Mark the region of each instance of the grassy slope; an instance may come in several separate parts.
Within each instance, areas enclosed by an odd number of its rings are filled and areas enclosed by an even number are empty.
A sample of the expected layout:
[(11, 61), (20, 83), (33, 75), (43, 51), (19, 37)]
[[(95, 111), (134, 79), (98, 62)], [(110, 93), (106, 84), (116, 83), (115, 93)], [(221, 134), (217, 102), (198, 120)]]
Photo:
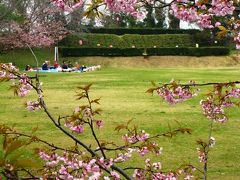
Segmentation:
[[(22, 50), (14, 50), (7, 53), (0, 54), (0, 62), (11, 62), (15, 64), (22, 69), (28, 64), (32, 66), (30, 67), (36, 66), (36, 63), (34, 57), (31, 53), (29, 49), (26, 49)], [(52, 63), (54, 59), (54, 49), (52, 48), (48, 49), (34, 49), (34, 52), (38, 59), (40, 67), (45, 60), (50, 60)]]
[[(105, 122), (104, 130), (97, 132), (100, 137), (117, 143), (122, 133), (113, 132), (113, 129), (117, 124), (124, 123), (133, 117), (135, 123), (141, 128), (152, 134), (160, 133), (168, 130), (168, 122), (173, 128), (177, 126), (176, 120), (183, 125), (193, 129), (192, 135), (180, 135), (172, 139), (160, 138), (159, 143), (163, 148), (163, 155), (156, 159), (161, 161), (164, 170), (177, 168), (183, 163), (187, 163), (191, 162), (200, 166), (197, 159), (196, 146), (195, 139), (206, 139), (208, 135), (208, 128), (209, 121), (202, 116), (199, 104), (200, 96), (196, 98), (177, 106), (170, 106), (161, 100), (156, 96), (151, 96), (145, 93), (145, 90), (151, 86), (149, 81), (162, 82), (168, 82), (173, 78), (177, 80), (187, 81), (193, 79), (198, 82), (238, 80), (240, 73), (238, 69), (233, 67), (225, 68), (215, 68), (208, 64), (209, 69), (199, 68), (159, 68), (159, 66), (165, 67), (168, 61), (157, 66), (144, 59), (132, 62), (129, 60), (120, 58), (118, 62), (114, 61), (112, 64), (109, 60), (98, 58), (98, 62), (104, 61), (105, 66), (118, 66), (118, 68), (112, 67), (108, 67), (104, 68), (100, 71), (88, 73), (76, 74), (74, 73), (42, 74), (43, 87), (45, 98), (50, 110), (56, 115), (66, 115), (71, 113), (72, 111), (80, 102), (76, 101), (74, 96), (77, 86), (89, 83), (95, 83), (91, 92), (92, 97), (101, 97), (101, 107), (104, 111), (101, 117)], [(210, 156), (209, 173), (212, 179), (240, 179), (240, 165), (237, 159), (240, 159), (239, 152), (240, 147), (239, 140), (239, 109), (234, 109), (229, 112), (232, 118), (225, 124), (221, 125), (215, 123), (213, 135), (217, 141), (216, 145)], [(30, 132), (33, 127), (38, 126), (40, 130), (36, 133), (44, 139), (54, 142), (60, 145), (71, 145), (68, 139), (55, 129), (51, 123), (47, 120), (46, 115), (42, 112), (29, 113), (24, 108), (24, 103), (28, 99), (35, 99), (36, 97), (32, 94), (26, 98), (14, 97), (12, 92), (8, 91), (8, 82), (0, 85), (0, 121), (11, 125), (15, 124), (18, 130)], [(84, 141), (92, 143), (89, 133), (81, 136)], [(139, 158), (131, 163), (137, 165), (139, 160), (143, 160), (146, 158)], [(96, 59), (91, 58), (90, 63), (96, 63)], [(207, 61), (203, 59), (198, 59), (201, 61)], [(207, 87), (202, 93), (208, 90)]]

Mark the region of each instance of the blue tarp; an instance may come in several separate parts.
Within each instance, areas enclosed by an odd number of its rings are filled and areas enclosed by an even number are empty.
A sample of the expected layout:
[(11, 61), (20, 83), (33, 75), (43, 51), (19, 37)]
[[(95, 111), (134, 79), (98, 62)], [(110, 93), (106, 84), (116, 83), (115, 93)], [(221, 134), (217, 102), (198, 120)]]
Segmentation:
[(36, 71), (41, 72), (54, 72), (55, 73), (60, 72), (58, 70), (54, 69), (50, 69), (48, 70), (31, 70), (31, 72), (38, 72)]
[[(39, 70), (31, 70), (31, 72), (38, 72), (36, 71), (41, 72), (49, 72), (53, 73), (64, 72), (62, 71), (60, 71), (56, 69), (43, 70), (41, 69)], [(76, 72), (80, 73), (83, 71), (70, 71), (71, 72)], [(65, 72), (69, 72), (67, 71), (63, 71)]]

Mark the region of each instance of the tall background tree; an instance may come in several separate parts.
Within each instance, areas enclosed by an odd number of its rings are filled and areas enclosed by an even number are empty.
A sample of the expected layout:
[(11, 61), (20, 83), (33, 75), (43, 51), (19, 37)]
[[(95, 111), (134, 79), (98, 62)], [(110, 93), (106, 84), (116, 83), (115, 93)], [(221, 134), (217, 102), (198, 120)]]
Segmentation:
[(25, 47), (27, 44), (31, 46), (47, 46), (57, 41), (66, 34), (66, 30), (65, 26), (66, 20), (63, 14), (59, 9), (53, 8), (54, 7), (51, 1), (47, 0), (24, 0), (20, 1), (14, 0), (10, 0), (6, 1), (0, 1), (0, 9), (1, 13), (0, 17), (1, 21), (0, 26), (1, 31), (0, 34), (0, 38), (1, 50), (13, 48)]

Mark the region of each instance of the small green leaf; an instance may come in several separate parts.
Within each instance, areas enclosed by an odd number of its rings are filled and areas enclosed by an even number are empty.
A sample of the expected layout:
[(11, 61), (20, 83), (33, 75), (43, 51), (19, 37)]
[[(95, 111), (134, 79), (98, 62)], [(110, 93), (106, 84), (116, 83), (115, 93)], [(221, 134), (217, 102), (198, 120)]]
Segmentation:
[(223, 26), (218, 26), (218, 29), (221, 31), (227, 31), (227, 29)]
[(103, 110), (99, 108), (93, 111), (93, 115), (97, 114), (100, 115), (102, 111)]
[(126, 129), (128, 127), (123, 124), (121, 124), (119, 125), (115, 128), (115, 131), (119, 131), (118, 132), (123, 129)]
[(153, 81), (151, 81), (151, 83), (155, 88), (157, 86), (155, 82)]
[(145, 92), (148, 93), (149, 93), (153, 95), (153, 93), (156, 89), (157, 91), (157, 88), (150, 88)]
[(30, 160), (19, 160), (15, 162), (14, 165), (19, 168), (32, 167), (32, 168), (37, 167), (41, 166), (40, 165), (39, 162), (37, 162)]
[(13, 141), (8, 143), (6, 148), (5, 149), (6, 155), (7, 155), (20, 148), (25, 145), (25, 142), (21, 141), (17, 139), (13, 140)]
[(19, 152), (15, 152), (14, 154), (9, 157), (9, 159), (12, 163), (13, 162), (17, 161), (18, 158), (21, 158), (19, 157), (23, 155), (23, 153)]
[(89, 84), (85, 86), (84, 89), (86, 92), (89, 91), (90, 87), (93, 85), (91, 84)]
[(90, 102), (92, 103), (101, 104), (99, 103), (100, 99), (100, 98), (96, 99), (95, 99)]
[(132, 119), (131, 119), (127, 122), (127, 126), (134, 120)]
[(33, 127), (32, 130), (32, 134), (34, 134), (38, 129), (38, 125), (37, 127)]

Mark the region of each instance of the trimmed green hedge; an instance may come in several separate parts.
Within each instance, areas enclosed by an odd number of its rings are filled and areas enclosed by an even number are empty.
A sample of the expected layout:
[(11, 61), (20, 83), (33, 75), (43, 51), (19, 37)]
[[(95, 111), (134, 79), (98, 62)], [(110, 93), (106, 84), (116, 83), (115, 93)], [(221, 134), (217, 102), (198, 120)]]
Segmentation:
[(90, 56), (142, 56), (146, 51), (146, 55), (151, 56), (175, 55), (194, 56), (216, 56), (227, 55), (231, 52), (229, 48), (221, 47), (210, 47), (190, 48), (186, 48), (188, 47), (182, 48), (146, 48), (148, 49), (140, 48), (122, 48), (124, 49), (118, 48), (67, 48), (61, 47), (60, 50), (62, 57), (69, 57)]
[(190, 47), (187, 47), (183, 48), (153, 48), (147, 49), (147, 54), (152, 55), (175, 55), (192, 56), (216, 56), (229, 55), (230, 51), (230, 49), (229, 48), (221, 47), (204, 47), (196, 48)]
[[(182, 47), (194, 47), (195, 45), (195, 41), (193, 40), (193, 36), (188, 34), (172, 34), (150, 35), (136, 35), (138, 34), (130, 35), (128, 34), (121, 36), (116, 35), (112, 34), (83, 34), (78, 36), (76, 35), (69, 35), (60, 42), (59, 43), (60, 46), (68, 47), (95, 48), (107, 48), (111, 45), (115, 48), (132, 48), (133, 45), (137, 48), (153, 48), (155, 45), (157, 48), (164, 47), (177, 47), (175, 46)], [(83, 40), (83, 44), (81, 47), (79, 44), (79, 40)], [(100, 44), (100, 47), (97, 46), (97, 44)]]
[(145, 49), (138, 49), (128, 48), (124, 49), (116, 48), (59, 48), (60, 54), (61, 52), (62, 57), (70, 57), (87, 56), (138, 56), (143, 54), (144, 50)]
[(178, 44), (178, 47), (184, 47), (195, 46), (195, 44), (193, 40), (191, 35), (185, 34), (167, 34), (163, 35), (126, 35), (122, 36), (123, 40), (127, 43), (127, 47), (132, 47), (132, 45), (134, 45), (138, 48), (153, 48), (153, 46), (155, 46), (159, 48), (164, 47), (176, 47)]
[(129, 34), (139, 34), (143, 35), (152, 34), (193, 34), (201, 31), (197, 30), (198, 29), (169, 29), (151, 28), (115, 28), (89, 28), (88, 27), (87, 32), (93, 33), (112, 34), (120, 35)]

